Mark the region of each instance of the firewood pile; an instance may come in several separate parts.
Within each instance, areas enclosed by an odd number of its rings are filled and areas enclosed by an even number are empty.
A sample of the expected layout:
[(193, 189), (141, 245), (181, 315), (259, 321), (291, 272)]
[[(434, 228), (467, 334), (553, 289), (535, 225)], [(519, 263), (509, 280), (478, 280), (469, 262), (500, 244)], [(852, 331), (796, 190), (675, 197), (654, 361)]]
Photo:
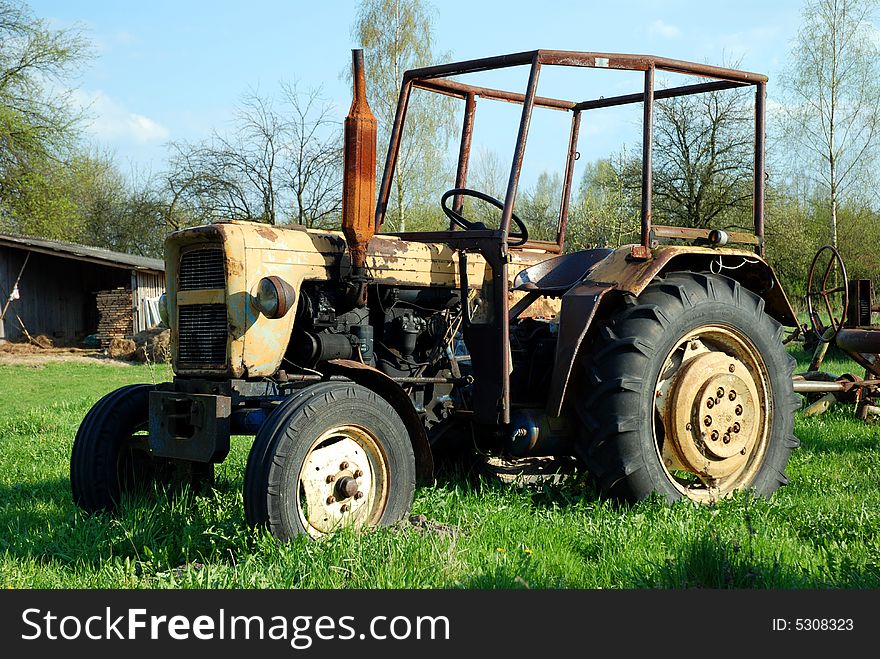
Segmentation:
[(97, 336), (102, 347), (108, 347), (113, 339), (123, 339), (131, 336), (133, 327), (132, 294), (130, 290), (120, 287), (116, 289), (99, 291), (96, 294), (97, 307), (99, 314), (99, 319), (97, 331)]

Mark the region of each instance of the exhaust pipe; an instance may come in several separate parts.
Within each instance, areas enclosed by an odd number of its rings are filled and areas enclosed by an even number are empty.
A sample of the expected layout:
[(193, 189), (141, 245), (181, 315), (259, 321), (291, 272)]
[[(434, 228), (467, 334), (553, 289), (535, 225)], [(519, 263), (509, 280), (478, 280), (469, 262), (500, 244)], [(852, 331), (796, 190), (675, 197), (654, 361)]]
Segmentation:
[(353, 62), (353, 100), (344, 124), (344, 170), (342, 208), (342, 230), (349, 248), (352, 270), (349, 278), (354, 281), (365, 282), (364, 269), (367, 245), (374, 234), (374, 214), (375, 206), (377, 122), (368, 104), (366, 97), (363, 50), (355, 48), (352, 52)]

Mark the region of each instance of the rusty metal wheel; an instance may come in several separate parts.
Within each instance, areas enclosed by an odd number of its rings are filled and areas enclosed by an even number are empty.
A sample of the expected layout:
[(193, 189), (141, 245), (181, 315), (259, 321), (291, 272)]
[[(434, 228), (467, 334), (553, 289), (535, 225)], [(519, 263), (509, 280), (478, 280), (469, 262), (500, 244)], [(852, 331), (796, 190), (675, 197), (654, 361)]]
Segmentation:
[(683, 498), (706, 504), (746, 488), (767, 496), (787, 481), (784, 472), (791, 449), (800, 444), (793, 434), (794, 413), (801, 403), (793, 391), (791, 376), (795, 361), (784, 350), (781, 326), (764, 313), (763, 301), (735, 281), (715, 274), (673, 273), (652, 282), (638, 298), (626, 299), (624, 308), (608, 322), (585, 359), (580, 391), (583, 398), (574, 405), (582, 420), (582, 431), (575, 447), (604, 494), (633, 502), (657, 493), (671, 501)]
[[(843, 260), (838, 250), (830, 245), (824, 245), (817, 252), (812, 260), (808, 275), (806, 300), (809, 320), (814, 334), (819, 341), (830, 342), (838, 335), (846, 319), (849, 306), (848, 278)], [(814, 300), (821, 299), (821, 306), (814, 306)], [(817, 273), (821, 272), (821, 278)]]
[(684, 335), (665, 360), (655, 387), (656, 412), (653, 429), (656, 448), (667, 476), (680, 493), (694, 500), (709, 502), (750, 485), (762, 463), (767, 450), (771, 428), (770, 381), (765, 361), (745, 333), (726, 325), (704, 325)]
[(343, 527), (356, 528), (395, 523), (408, 512), (413, 498), (416, 472), (413, 448), (405, 426), (397, 413), (385, 399), (360, 385), (344, 382), (327, 382), (307, 387), (283, 402), (260, 428), (250, 452), (245, 474), (244, 493), (246, 519), (252, 525), (266, 526), (275, 537), (285, 541), (301, 534), (317, 539)]
[(301, 523), (309, 535), (316, 538), (347, 525), (358, 527), (375, 525), (379, 522), (387, 501), (389, 482), (388, 464), (380, 441), (373, 431), (359, 425), (342, 425), (329, 429), (316, 439), (303, 461), (298, 480), (297, 505)]

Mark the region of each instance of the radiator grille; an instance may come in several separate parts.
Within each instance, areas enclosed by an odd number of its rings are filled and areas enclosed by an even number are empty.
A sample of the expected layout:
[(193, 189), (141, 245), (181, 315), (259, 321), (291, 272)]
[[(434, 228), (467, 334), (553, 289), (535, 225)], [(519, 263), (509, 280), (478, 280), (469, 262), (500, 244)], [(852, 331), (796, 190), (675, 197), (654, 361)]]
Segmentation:
[(226, 306), (222, 304), (193, 304), (178, 307), (178, 363), (188, 365), (211, 366), (225, 366), (227, 359), (227, 321)]
[(225, 270), (223, 250), (218, 248), (192, 250), (183, 254), (180, 262), (179, 291), (189, 290), (218, 289), (225, 288)]

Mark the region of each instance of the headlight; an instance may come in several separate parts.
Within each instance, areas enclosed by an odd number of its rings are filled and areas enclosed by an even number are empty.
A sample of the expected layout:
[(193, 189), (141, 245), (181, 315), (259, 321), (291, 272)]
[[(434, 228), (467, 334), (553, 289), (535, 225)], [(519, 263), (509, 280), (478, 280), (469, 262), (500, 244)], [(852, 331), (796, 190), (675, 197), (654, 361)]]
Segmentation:
[(293, 305), (295, 300), (295, 293), (292, 287), (279, 277), (275, 276), (263, 277), (258, 283), (253, 298), (254, 305), (258, 311), (267, 317), (274, 319), (283, 317)]
[(168, 310), (167, 303), (167, 293), (162, 293), (158, 301), (158, 310), (159, 314), (162, 324), (166, 327), (170, 327)]

